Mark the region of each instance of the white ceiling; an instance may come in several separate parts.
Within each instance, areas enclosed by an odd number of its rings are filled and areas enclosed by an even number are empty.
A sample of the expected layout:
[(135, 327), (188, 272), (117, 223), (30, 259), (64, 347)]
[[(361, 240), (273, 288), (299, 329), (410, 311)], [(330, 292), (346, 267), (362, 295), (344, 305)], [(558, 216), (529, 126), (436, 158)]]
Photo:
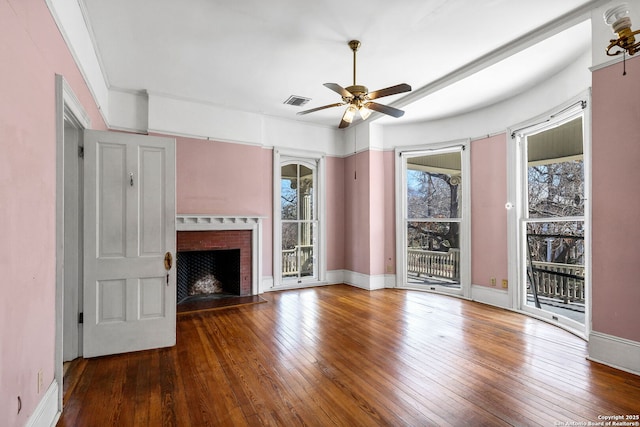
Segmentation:
[[(466, 112), (492, 104), (529, 88), (561, 70), (590, 49), (591, 33), (589, 22), (577, 23), (558, 18), (592, 2), (588, 0), (407, 0), (392, 2), (385, 0), (272, 0), (225, 1), (221, 0), (80, 0), (107, 82), (112, 89), (143, 91), (222, 106), (228, 108), (337, 127), (343, 112), (342, 106), (303, 116), (295, 115), (299, 111), (341, 101), (339, 96), (322, 85), (329, 81), (346, 87), (352, 84), (352, 54), (346, 42), (354, 38), (363, 42), (358, 54), (357, 83), (374, 90), (401, 83), (411, 84), (413, 92), (381, 99), (380, 103), (394, 105), (407, 111), (401, 119), (383, 118), (383, 123), (432, 119)], [(282, 104), (291, 94), (313, 99), (303, 108)], [(478, 72), (465, 76), (465, 68)]]

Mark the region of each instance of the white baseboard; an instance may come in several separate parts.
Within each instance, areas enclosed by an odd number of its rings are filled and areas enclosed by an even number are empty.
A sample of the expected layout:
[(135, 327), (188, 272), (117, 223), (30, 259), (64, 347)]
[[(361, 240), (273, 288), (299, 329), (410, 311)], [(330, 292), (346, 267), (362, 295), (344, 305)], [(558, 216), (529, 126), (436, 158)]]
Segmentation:
[(265, 292), (270, 292), (286, 290), (292, 290), (310, 288), (322, 286), (326, 286), (331, 285), (325, 281), (321, 282), (313, 282), (300, 283), (292, 282), (288, 284), (287, 283), (267, 289), (266, 288)]
[(341, 270), (331, 270), (326, 272), (326, 277), (324, 281), (315, 283), (286, 286), (274, 286), (274, 281), (273, 276), (263, 276), (261, 289), (259, 289), (259, 293), (288, 289), (295, 289), (299, 288), (326, 285), (340, 284), (345, 283), (360, 288), (368, 290), (376, 290), (386, 288), (396, 288), (396, 274), (372, 275), (368, 275), (347, 270), (339, 269)]
[(385, 288), (386, 275), (368, 275), (351, 271), (345, 270), (344, 283), (360, 288), (367, 290), (376, 290)]
[(340, 269), (342, 270), (335, 270), (327, 271), (326, 274), (326, 279), (327, 283), (332, 284), (339, 284), (344, 283), (345, 271), (345, 270)]
[(509, 309), (510, 307), (510, 299), (507, 291), (490, 287), (477, 285), (471, 285), (471, 299), (478, 302), (502, 308)]
[(395, 288), (396, 286), (396, 275), (394, 274), (385, 274), (384, 277), (385, 284), (385, 288)]
[(262, 279), (260, 288), (258, 290), (258, 294), (259, 294), (273, 290), (274, 281), (273, 276), (263, 276)]
[(592, 361), (604, 364), (636, 375), (640, 375), (640, 343), (635, 341), (625, 339), (595, 331), (592, 331), (589, 336), (588, 351), (588, 359)]
[(346, 270), (334, 270), (330, 271), (327, 271), (326, 280), (328, 284), (339, 284), (346, 283), (361, 288), (371, 290), (386, 288), (395, 288), (396, 284), (396, 278), (395, 274), (390, 274), (371, 276)]
[(48, 427), (55, 426), (60, 415), (58, 404), (59, 398), (59, 389), (57, 381), (54, 379), (31, 415), (25, 425), (27, 427)]

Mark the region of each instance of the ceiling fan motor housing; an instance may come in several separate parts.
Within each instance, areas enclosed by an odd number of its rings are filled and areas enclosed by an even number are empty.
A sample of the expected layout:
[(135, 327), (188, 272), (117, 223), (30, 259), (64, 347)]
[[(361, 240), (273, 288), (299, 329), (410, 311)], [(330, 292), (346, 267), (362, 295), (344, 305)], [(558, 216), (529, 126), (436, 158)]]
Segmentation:
[(343, 97), (343, 100), (348, 103), (354, 100), (364, 101), (366, 96), (368, 95), (368, 87), (361, 85), (354, 85), (344, 88), (354, 96), (352, 97)]

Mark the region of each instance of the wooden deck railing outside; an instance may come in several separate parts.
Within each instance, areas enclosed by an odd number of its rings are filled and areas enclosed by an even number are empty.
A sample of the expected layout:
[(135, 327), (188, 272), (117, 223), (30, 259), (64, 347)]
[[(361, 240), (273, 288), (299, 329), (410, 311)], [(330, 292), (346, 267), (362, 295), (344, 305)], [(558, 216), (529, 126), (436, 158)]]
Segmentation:
[[(312, 265), (313, 249), (313, 245), (301, 245), (289, 250), (282, 250), (282, 277), (297, 276), (299, 273), (299, 266), (302, 266), (303, 274), (310, 268), (304, 268), (307, 266)], [(313, 271), (313, 267), (311, 266), (310, 270)], [(299, 253), (299, 259), (297, 258)]]
[[(585, 290), (584, 269), (584, 265), (577, 265), (532, 261), (534, 281), (537, 285), (537, 295), (559, 300), (565, 304), (570, 302), (585, 303)], [(529, 286), (527, 293), (532, 295), (532, 290)]]
[(459, 280), (460, 276), (460, 249), (451, 249), (447, 252), (433, 251), (409, 248), (407, 252), (407, 274), (423, 278), (427, 276), (455, 280)]
[[(585, 295), (584, 266), (533, 261), (533, 270), (534, 280), (537, 284), (537, 295), (555, 299), (564, 303), (574, 302), (584, 303)], [(447, 252), (433, 251), (418, 249), (407, 249), (407, 271), (409, 275), (420, 277), (430, 277), (459, 280), (460, 276), (460, 249), (451, 249)], [(296, 276), (299, 272), (299, 265), (303, 266), (308, 265), (312, 261), (313, 245), (305, 245), (289, 250), (282, 250), (282, 276)], [(529, 286), (528, 293), (532, 295), (532, 290)]]

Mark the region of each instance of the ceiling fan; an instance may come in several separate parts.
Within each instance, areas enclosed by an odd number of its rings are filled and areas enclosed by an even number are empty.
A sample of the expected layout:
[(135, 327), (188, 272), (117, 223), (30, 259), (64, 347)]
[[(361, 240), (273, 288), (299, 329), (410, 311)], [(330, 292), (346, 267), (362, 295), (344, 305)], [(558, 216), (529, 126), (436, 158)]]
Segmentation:
[(324, 86), (338, 93), (342, 98), (342, 102), (327, 105), (299, 112), (297, 114), (302, 115), (329, 108), (340, 106), (349, 105), (344, 113), (340, 123), (339, 128), (347, 128), (352, 122), (356, 112), (359, 112), (363, 120), (367, 119), (374, 110), (397, 118), (402, 116), (405, 112), (396, 108), (374, 102), (372, 100), (388, 96), (411, 91), (411, 86), (405, 83), (400, 84), (375, 91), (369, 93), (367, 87), (356, 84), (356, 53), (361, 44), (359, 40), (351, 40), (348, 44), (353, 52), (353, 85), (344, 88), (335, 83), (325, 83)]

